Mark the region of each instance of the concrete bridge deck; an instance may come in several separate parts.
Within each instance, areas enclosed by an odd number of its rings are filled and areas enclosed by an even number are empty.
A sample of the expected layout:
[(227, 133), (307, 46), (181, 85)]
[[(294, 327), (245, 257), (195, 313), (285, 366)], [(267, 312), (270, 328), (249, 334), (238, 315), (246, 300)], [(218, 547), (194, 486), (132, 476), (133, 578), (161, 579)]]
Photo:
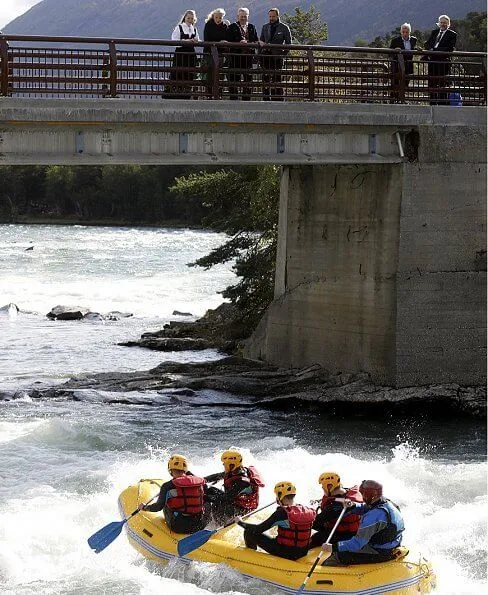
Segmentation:
[(421, 127), (479, 126), (483, 120), (484, 108), (464, 107), (404, 105), (249, 102), (201, 100), (188, 101), (178, 100), (68, 99), (0, 98), (0, 164), (80, 164), (241, 164), (400, 163), (406, 134)]

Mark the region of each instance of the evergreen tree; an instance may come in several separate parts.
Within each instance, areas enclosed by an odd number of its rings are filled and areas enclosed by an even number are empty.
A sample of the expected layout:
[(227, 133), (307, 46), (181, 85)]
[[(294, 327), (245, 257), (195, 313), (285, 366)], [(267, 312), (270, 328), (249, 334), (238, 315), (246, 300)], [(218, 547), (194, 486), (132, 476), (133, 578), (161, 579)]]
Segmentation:
[(320, 45), (328, 39), (328, 25), (322, 20), (320, 12), (316, 9), (314, 5), (311, 5), (308, 11), (304, 11), (299, 7), (295, 7), (295, 15), (293, 16), (284, 13), (283, 20), (290, 28), (293, 40), (300, 45)]
[(249, 333), (253, 330), (273, 298), (279, 197), (279, 167), (266, 165), (260, 166), (200, 173), (178, 178), (170, 190), (183, 201), (200, 202), (204, 211), (202, 221), (205, 227), (226, 233), (231, 237), (226, 242), (188, 266), (200, 266), (207, 269), (215, 265), (235, 260), (233, 268), (239, 279), (236, 284), (228, 287), (221, 294), (238, 308), (240, 321), (244, 324), (245, 332)]

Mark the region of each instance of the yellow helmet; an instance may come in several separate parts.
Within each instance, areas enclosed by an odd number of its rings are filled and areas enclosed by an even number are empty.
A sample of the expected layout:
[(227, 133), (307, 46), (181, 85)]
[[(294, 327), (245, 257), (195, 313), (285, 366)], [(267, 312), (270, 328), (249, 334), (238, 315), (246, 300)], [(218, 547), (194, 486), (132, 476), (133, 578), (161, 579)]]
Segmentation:
[(175, 470), (181, 470), (186, 472), (188, 469), (188, 462), (187, 458), (183, 455), (177, 454), (173, 454), (170, 458), (168, 462), (168, 471)]
[(340, 476), (335, 472), (329, 471), (321, 474), (318, 481), (322, 486), (324, 493), (329, 497), (335, 489), (341, 487), (341, 481)]
[(221, 456), (221, 460), (224, 466), (226, 472), (229, 472), (241, 466), (242, 462), (242, 455), (238, 451), (233, 449), (230, 449), (223, 452)]
[(278, 500), (281, 502), (284, 497), (291, 495), (296, 495), (296, 489), (295, 485), (287, 481), (283, 481), (276, 484), (274, 488), (274, 492)]

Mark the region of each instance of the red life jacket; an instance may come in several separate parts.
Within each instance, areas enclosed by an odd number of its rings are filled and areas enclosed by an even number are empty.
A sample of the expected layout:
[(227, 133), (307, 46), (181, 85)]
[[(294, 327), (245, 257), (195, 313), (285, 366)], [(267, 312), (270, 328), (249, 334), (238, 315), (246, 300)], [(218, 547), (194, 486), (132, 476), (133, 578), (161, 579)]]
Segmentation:
[(290, 547), (296, 547), (303, 548), (309, 546), (313, 523), (317, 513), (311, 508), (299, 505), (287, 506), (283, 507), (287, 515), (289, 524), (289, 528), (285, 528), (278, 525), (278, 531), (277, 542), (282, 545)]
[[(257, 469), (252, 466), (237, 469), (225, 474), (224, 477), (224, 488), (226, 491), (230, 490), (234, 482), (238, 481), (247, 483), (253, 491), (250, 493), (238, 493), (233, 500), (233, 504), (241, 508), (246, 511), (251, 511), (257, 509), (259, 502), (259, 487), (264, 487), (264, 484)], [(244, 468), (244, 474), (239, 470)]]
[[(336, 529), (336, 534), (347, 533), (357, 533), (360, 521), (360, 515), (354, 514), (345, 515)], [(362, 496), (357, 485), (351, 488), (346, 489), (346, 494), (339, 496), (350, 500), (353, 502), (362, 504), (363, 502)], [(322, 499), (321, 506), (322, 511), (329, 509), (332, 507), (336, 497), (328, 497), (324, 495)], [(324, 525), (324, 528), (329, 531), (332, 530), (339, 515), (339, 512), (334, 520), (327, 521)]]
[(205, 479), (191, 475), (185, 475), (171, 480), (175, 488), (169, 491), (170, 496), (166, 502), (166, 506), (172, 510), (183, 514), (192, 515), (202, 514), (204, 507), (204, 489)]

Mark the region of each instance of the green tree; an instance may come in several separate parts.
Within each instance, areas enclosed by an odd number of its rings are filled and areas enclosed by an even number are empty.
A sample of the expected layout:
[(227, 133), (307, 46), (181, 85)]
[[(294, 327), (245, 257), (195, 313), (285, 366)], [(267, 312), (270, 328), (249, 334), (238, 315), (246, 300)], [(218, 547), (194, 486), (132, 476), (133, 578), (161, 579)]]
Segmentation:
[(483, 12), (469, 12), (464, 19), (457, 19), (452, 21), (452, 28), (458, 33), (456, 50), (461, 51), (466, 51), (487, 52), (487, 11)]
[(283, 14), (283, 20), (290, 28), (293, 39), (300, 45), (320, 45), (328, 39), (328, 27), (321, 17), (320, 11), (316, 9), (312, 4), (307, 12), (303, 10), (299, 7), (295, 7), (295, 16)]
[(204, 211), (202, 222), (206, 227), (227, 233), (230, 237), (226, 242), (188, 266), (200, 266), (207, 269), (215, 265), (235, 260), (234, 269), (239, 281), (223, 290), (222, 295), (237, 307), (241, 322), (248, 333), (253, 330), (273, 298), (279, 195), (279, 167), (266, 165), (260, 166), (200, 173), (178, 178), (169, 190), (185, 201), (200, 202)]

